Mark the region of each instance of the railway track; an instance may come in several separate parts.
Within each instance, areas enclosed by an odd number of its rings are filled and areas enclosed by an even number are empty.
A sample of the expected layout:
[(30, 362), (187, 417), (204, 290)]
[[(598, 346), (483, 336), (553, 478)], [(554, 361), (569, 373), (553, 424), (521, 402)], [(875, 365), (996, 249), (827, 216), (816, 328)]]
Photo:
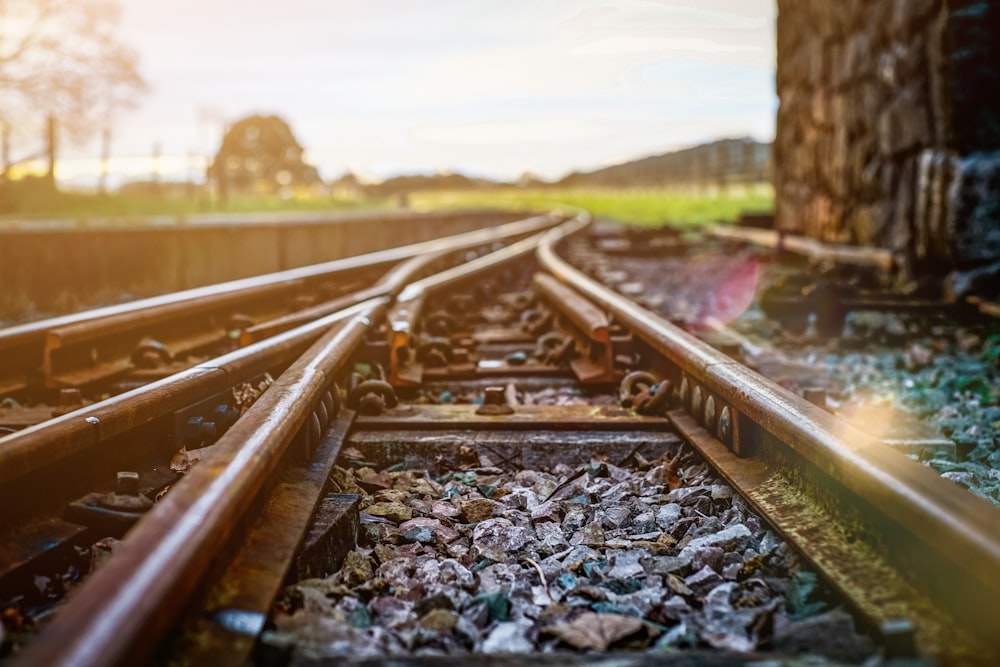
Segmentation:
[[(997, 509), (584, 275), (562, 258), (560, 242), (587, 226), (582, 214), (544, 232), (556, 219), (528, 221), (504, 247), (423, 277), (430, 259), (497, 239), (468, 239), (437, 252), (426, 246), (372, 287), (336, 297), (327, 304), (242, 327), (243, 348), (0, 439), (0, 472), (8, 530), (2, 540), (4, 595), (40, 609), (40, 631), (15, 659), (24, 664), (133, 664), (141, 661), (244, 664), (248, 659), (307, 660), (309, 655), (346, 655), (293, 628), (311, 611), (282, 595), (284, 585), (329, 576), (326, 599), (364, 601), (369, 626), (386, 594), (404, 607), (432, 594), (404, 578), (384, 590), (395, 558), (431, 558), (433, 546), (488, 594), (500, 571), (514, 579), (534, 577), (545, 614), (522, 611), (515, 583), (505, 584), (517, 618), (489, 612), (476, 632), (466, 630), (466, 650), (605, 647), (622, 642), (679, 640), (685, 623), (701, 632), (694, 644), (742, 650), (795, 650), (765, 626), (791, 602), (740, 599), (756, 611), (724, 633), (707, 631), (709, 610), (739, 616), (729, 599), (749, 586), (745, 568), (813, 569), (889, 658), (925, 654), (946, 663), (990, 664), (997, 656), (1000, 543)], [(68, 550), (37, 545), (82, 546), (109, 535), (125, 539), (45, 620), (46, 599), (33, 601), (16, 584), (62, 568)], [(471, 601), (441, 593), (448, 603), (421, 608), (419, 641), (451, 654)], [(659, 600), (595, 645), (578, 639), (594, 612), (632, 618), (622, 605), (634, 593), (607, 579), (615, 572), (661, 592)], [(704, 481), (708, 463), (757, 514), (727, 504), (728, 520), (709, 532), (703, 514), (732, 495)], [(649, 509), (608, 524), (617, 507), (602, 505), (614, 492)], [(796, 559), (774, 544), (768, 524), (793, 547)], [(372, 651), (371, 630), (346, 656)], [(184, 476), (165, 470), (172, 454)], [(568, 405), (543, 405), (555, 396)]]

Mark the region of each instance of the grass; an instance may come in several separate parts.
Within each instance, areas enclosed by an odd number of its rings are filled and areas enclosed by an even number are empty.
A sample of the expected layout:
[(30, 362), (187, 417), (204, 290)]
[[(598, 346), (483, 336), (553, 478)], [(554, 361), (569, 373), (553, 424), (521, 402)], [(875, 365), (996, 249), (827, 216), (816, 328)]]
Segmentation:
[[(599, 189), (519, 188), (512, 185), (487, 189), (413, 192), (408, 197), (409, 206), (417, 210), (488, 208), (531, 211), (547, 210), (560, 205), (574, 206), (586, 209), (596, 216), (636, 225), (693, 224), (736, 219), (742, 211), (765, 211), (773, 209), (773, 191), (767, 186), (732, 188), (723, 193), (681, 192), (663, 189)], [(320, 196), (285, 199), (274, 197), (232, 197), (225, 207), (198, 197), (158, 197), (134, 195), (101, 195), (55, 192), (39, 188), (26, 188), (18, 193), (17, 205), (5, 211), (0, 200), (0, 226), (5, 220), (66, 218), (86, 223), (89, 219), (116, 219), (131, 224), (153, 216), (174, 216), (182, 220), (189, 216), (204, 214), (237, 214), (263, 212), (362, 211), (392, 208), (397, 205), (397, 199), (334, 199)]]
[(155, 196), (128, 194), (88, 194), (69, 192), (55, 192), (39, 184), (29, 184), (9, 193), (8, 201), (4, 201), (4, 192), (0, 190), (0, 221), (65, 218), (83, 221), (97, 218), (126, 219), (129, 223), (154, 216), (174, 216), (179, 218), (207, 214), (239, 214), (244, 213), (371, 210), (390, 207), (392, 203), (375, 200), (339, 199), (318, 196), (289, 198), (254, 196), (234, 196), (223, 206), (204, 197), (194, 196)]
[(609, 218), (626, 223), (647, 226), (658, 226), (668, 222), (676, 224), (693, 224), (736, 219), (744, 211), (770, 211), (773, 207), (773, 191), (767, 186), (752, 189), (740, 188), (717, 194), (686, 193), (663, 189), (528, 189), (513, 187), (467, 191), (438, 191), (413, 193), (409, 198), (411, 206), (422, 210), (464, 208), (497, 208), (521, 210), (545, 210), (561, 204), (584, 208), (597, 217)]

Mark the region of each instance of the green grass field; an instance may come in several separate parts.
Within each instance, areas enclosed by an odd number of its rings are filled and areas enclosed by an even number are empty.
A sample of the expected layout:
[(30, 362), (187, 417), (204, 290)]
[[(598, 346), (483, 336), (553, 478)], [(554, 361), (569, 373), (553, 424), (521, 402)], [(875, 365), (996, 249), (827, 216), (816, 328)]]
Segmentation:
[(423, 192), (413, 193), (409, 199), (412, 207), (422, 210), (464, 208), (497, 208), (523, 210), (545, 210), (561, 204), (584, 208), (597, 217), (604, 217), (626, 223), (647, 226), (657, 226), (668, 222), (678, 224), (734, 220), (744, 211), (764, 212), (773, 209), (773, 193), (769, 187), (735, 190), (717, 195), (686, 193), (662, 189), (529, 189), (504, 187), (488, 190)]
[(83, 221), (99, 218), (115, 218), (138, 222), (143, 218), (154, 216), (172, 216), (183, 217), (202, 214), (232, 214), (266, 212), (338, 211), (385, 209), (392, 206), (392, 202), (375, 200), (370, 201), (344, 200), (320, 197), (282, 199), (275, 197), (232, 197), (224, 207), (203, 198), (191, 197), (156, 197), (112, 194), (104, 195), (59, 192), (39, 194), (30, 193), (17, 201), (17, 206), (8, 211), (0, 211), (0, 221), (47, 218), (69, 218)]
[[(584, 208), (597, 217), (610, 218), (624, 223), (649, 226), (735, 220), (742, 211), (767, 211), (773, 207), (773, 194), (769, 187), (734, 188), (723, 194), (685, 193), (663, 189), (569, 189), (547, 188), (527, 189), (510, 186), (489, 189), (415, 192), (408, 196), (408, 205), (415, 210), (474, 208), (497, 208), (509, 210), (541, 211), (564, 205)], [(47, 218), (73, 219), (83, 223), (93, 219), (113, 219), (126, 224), (141, 224), (143, 220), (152, 216), (175, 216), (180, 220), (192, 215), (216, 213), (233, 214), (265, 212), (342, 211), (365, 211), (390, 209), (398, 205), (397, 198), (339, 200), (323, 197), (285, 199), (258, 197), (232, 197), (225, 207), (198, 197), (145, 197), (133, 195), (94, 195), (31, 190), (21, 193), (16, 206), (4, 214), (0, 205), (0, 225), (13, 220)]]

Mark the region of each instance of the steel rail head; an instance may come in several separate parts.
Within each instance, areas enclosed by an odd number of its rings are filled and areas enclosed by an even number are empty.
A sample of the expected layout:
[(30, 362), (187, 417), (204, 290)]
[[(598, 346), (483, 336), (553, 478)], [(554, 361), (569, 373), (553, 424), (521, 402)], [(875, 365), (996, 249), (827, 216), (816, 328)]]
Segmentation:
[(552, 242), (580, 230), (590, 222), (589, 215), (581, 211), (578, 215), (560, 225), (516, 242), (508, 246), (442, 272), (407, 285), (398, 296), (397, 303), (414, 300), (425, 294), (438, 290), (533, 252), (544, 242)]
[(423, 302), (427, 295), (524, 256), (537, 250), (543, 242), (557, 240), (582, 229), (590, 222), (589, 214), (581, 210), (576, 216), (558, 226), (523, 239), (503, 248), (447, 270), (408, 284), (398, 295), (388, 317), (390, 329), (390, 344), (392, 355), (393, 375), (398, 369), (399, 361), (397, 351), (408, 346), (421, 311)]
[(358, 304), (270, 338), (210, 360), (171, 376), (0, 438), (0, 484), (31, 473), (90, 448), (148, 422), (202, 399), (206, 396), (245, 381), (298, 354), (326, 330), (365, 308), (365, 304)]
[(362, 340), (372, 321), (383, 315), (389, 299), (383, 297), (363, 303), (349, 319), (317, 340), (216, 444), (213, 455), (200, 462), (129, 533), (113, 557), (75, 593), (46, 630), (44, 640), (33, 643), (18, 660), (24, 664), (67, 665), (105, 665), (132, 664), (147, 658), (185, 607), (187, 599), (195, 591), (245, 511), (250, 506), (320, 397), (333, 382), (334, 373)]
[(593, 341), (603, 343), (609, 342), (609, 321), (604, 311), (582, 296), (548, 274), (542, 273), (536, 273), (532, 279), (536, 290), (557, 309), (565, 314), (581, 331), (585, 332)]
[(875, 439), (735, 361), (662, 318), (586, 276), (557, 255), (551, 242), (540, 246), (537, 257), (544, 268), (611, 313), (619, 321), (678, 365), (682, 370), (839, 483), (844, 488), (869, 502), (870, 506), (906, 530), (957, 572), (972, 573), (982, 584), (984, 595), (996, 597), (1000, 592), (1000, 510)]
[(316, 319), (341, 310), (356, 303), (360, 300), (385, 295), (394, 297), (412, 280), (436, 261), (445, 257), (454, 250), (446, 250), (415, 256), (395, 266), (372, 286), (355, 293), (347, 295), (246, 328), (240, 333), (240, 346), (246, 346), (263, 339), (302, 325)]
[[(431, 263), (442, 255), (486, 242), (519, 236), (550, 226), (560, 219), (556, 214), (534, 217), (500, 226), (358, 257), (387, 256), (423, 248), (421, 252), (390, 270), (376, 285), (374, 290), (364, 290), (335, 300), (339, 310), (307, 323), (298, 322), (293, 330), (284, 329), (274, 337), (247, 344), (241, 349), (155, 382), (37, 425), (0, 438), (0, 485), (95, 446), (136, 426), (182, 408), (214, 389), (218, 391), (248, 379), (298, 352), (328, 327), (353, 314), (352, 308), (362, 299), (396, 294)], [(325, 266), (343, 263), (338, 259)]]
[(235, 280), (76, 313), (0, 329), (0, 349), (6, 349), (33, 340), (43, 340), (45, 333), (52, 329), (69, 327), (114, 317), (126, 316), (208, 298), (229, 298), (248, 289), (282, 285), (338, 273), (387, 264), (426, 254), (460, 249), (496, 240), (533, 233), (553, 226), (561, 221), (561, 216), (555, 213), (531, 217), (497, 226), (418, 243), (406, 245), (254, 277)]

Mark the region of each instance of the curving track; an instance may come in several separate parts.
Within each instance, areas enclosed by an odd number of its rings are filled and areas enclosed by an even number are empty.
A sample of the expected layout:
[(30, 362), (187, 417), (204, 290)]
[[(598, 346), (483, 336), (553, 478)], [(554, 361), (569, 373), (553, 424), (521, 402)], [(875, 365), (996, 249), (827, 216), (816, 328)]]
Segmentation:
[[(174, 653), (192, 660), (242, 664), (266, 624), (269, 606), (300, 552), (342, 442), (366, 428), (372, 442), (390, 442), (377, 429), (477, 432), (549, 431), (658, 432), (672, 425), (839, 591), (892, 655), (905, 655), (912, 647), (946, 662), (992, 662), (1000, 620), (1000, 514), (995, 508), (692, 337), (665, 320), (590, 279), (559, 256), (559, 240), (587, 226), (584, 213), (555, 228), (528, 235), (555, 222), (548, 219), (517, 228), (520, 239), (501, 249), (415, 281), (427, 262), (410, 259), (373, 287), (261, 326), (260, 331), (277, 335), (254, 343), (251, 326), (243, 331), (246, 348), (0, 440), (0, 484), (20, 495), (93, 452), (162, 426), (176, 412), (274, 370), (276, 381), (212, 445), (212, 451), (141, 518), (109, 561), (82, 584), (19, 659), (25, 664), (129, 664)], [(634, 400), (648, 416), (609, 411), (596, 415), (556, 409), (508, 411), (498, 390), (486, 390), (484, 411), (476, 417), (463, 407), (393, 408), (396, 397), (442, 380), (503, 386), (508, 378), (572, 381), (584, 386), (605, 387), (638, 369), (649, 373)], [(531, 299), (509, 295), (505, 303), (513, 309), (540, 300), (540, 313), (474, 338), (455, 329), (462, 312), (433, 311), (476, 280), (492, 285), (485, 295), (514, 280), (509, 266), (534, 262), (548, 275), (535, 275)], [(3, 549), (28, 564), (31, 553), (9, 530)], [(554, 320), (554, 331), (525, 336), (535, 317)], [(361, 381), (358, 366), (385, 368), (384, 377)], [(539, 338), (534, 359), (510, 354)], [(122, 463), (117, 460), (94, 471), (81, 488)], [(339, 384), (352, 387), (350, 405), (342, 407)], [(49, 513), (64, 500), (31, 502)], [(460, 243), (424, 256), (438, 260)], [(171, 438), (160, 450), (174, 451), (180, 443)]]

